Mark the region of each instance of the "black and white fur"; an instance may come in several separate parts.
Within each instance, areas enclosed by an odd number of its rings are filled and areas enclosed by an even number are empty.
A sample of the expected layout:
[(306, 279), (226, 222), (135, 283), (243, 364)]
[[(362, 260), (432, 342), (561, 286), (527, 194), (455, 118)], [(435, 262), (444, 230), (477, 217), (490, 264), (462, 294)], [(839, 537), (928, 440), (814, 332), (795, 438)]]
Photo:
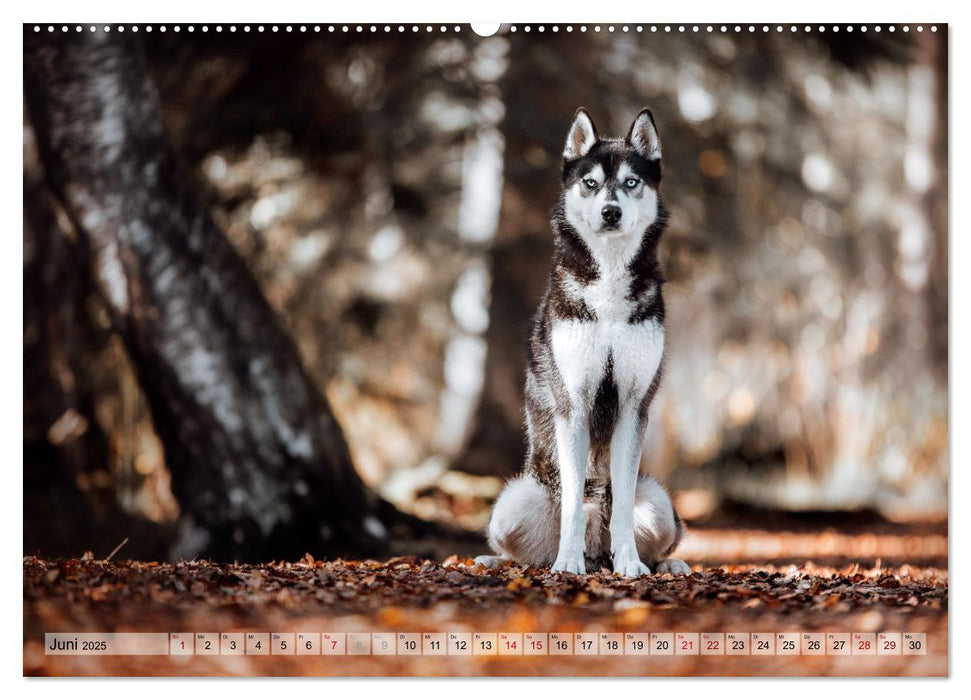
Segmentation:
[(555, 249), (547, 290), (532, 323), (525, 394), (528, 452), (523, 474), (507, 484), (497, 500), (488, 529), (489, 544), (498, 555), (478, 558), (490, 567), (509, 560), (578, 574), (611, 560), (614, 572), (628, 577), (657, 572), (690, 573), (690, 569), (680, 560), (668, 558), (682, 538), (683, 526), (666, 491), (654, 478), (638, 473), (649, 406), (660, 382), (665, 346), (664, 314), (657, 246), (667, 216), (659, 195), (661, 145), (651, 111), (642, 109), (624, 139), (601, 139), (588, 113), (581, 108), (576, 114), (564, 148), (563, 189), (552, 215)]

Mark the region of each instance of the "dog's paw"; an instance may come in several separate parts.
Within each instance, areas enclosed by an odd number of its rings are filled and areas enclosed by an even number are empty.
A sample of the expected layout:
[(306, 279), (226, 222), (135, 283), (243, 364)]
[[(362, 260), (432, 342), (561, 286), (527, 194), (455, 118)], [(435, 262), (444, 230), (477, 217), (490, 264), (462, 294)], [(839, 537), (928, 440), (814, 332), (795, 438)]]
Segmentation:
[(491, 555), (481, 555), (474, 558), (475, 564), (481, 564), (489, 568), (494, 568), (506, 566), (511, 560), (507, 557)]
[(637, 557), (625, 559), (615, 559), (614, 568), (614, 573), (618, 574), (625, 577), (636, 577), (644, 575), (651, 575), (651, 571), (649, 567), (641, 562)]
[(688, 575), (692, 572), (690, 568), (683, 560), (671, 558), (662, 561), (657, 564), (657, 573), (679, 574)]
[(578, 574), (586, 574), (586, 568), (583, 553), (559, 555), (551, 568), (551, 573), (564, 572)]

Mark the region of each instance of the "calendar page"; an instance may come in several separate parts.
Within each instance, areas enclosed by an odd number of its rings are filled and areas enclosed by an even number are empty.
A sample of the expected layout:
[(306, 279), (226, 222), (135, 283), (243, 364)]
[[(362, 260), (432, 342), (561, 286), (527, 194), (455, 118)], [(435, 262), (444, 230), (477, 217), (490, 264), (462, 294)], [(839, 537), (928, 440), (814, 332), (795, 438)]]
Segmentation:
[(23, 25), (24, 349), (23, 672), (24, 676), (948, 676), (948, 482), (948, 25), (944, 23), (332, 23), (321, 5), (318, 23), (27, 23)]

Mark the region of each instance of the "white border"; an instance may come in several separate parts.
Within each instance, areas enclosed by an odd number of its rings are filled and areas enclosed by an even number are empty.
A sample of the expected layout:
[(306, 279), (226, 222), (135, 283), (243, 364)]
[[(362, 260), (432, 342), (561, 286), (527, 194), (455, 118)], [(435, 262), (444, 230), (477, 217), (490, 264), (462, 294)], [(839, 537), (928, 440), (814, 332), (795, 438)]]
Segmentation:
[[(971, 47), (963, 36), (967, 25), (956, 3), (928, 0), (915, 4), (896, 0), (875, 5), (832, 0), (787, 6), (774, 2), (617, 3), (524, 2), (520, 0), (498, 0), (475, 4), (425, 0), (361, 3), (314, 3), (279, 0), (267, 4), (207, 3), (173, 0), (153, 4), (94, 0), (83, 3), (54, 0), (41, 5), (7, 4), (3, 32), (3, 94), (8, 98), (2, 123), (3, 184), (7, 229), (0, 240), (2, 318), (0, 324), (7, 337), (0, 347), (5, 392), (0, 408), (1, 443), (7, 461), (2, 510), (10, 530), (4, 533), (0, 598), (7, 614), (2, 653), (4, 679), (12, 679), (32, 697), (64, 697), (65, 693), (85, 692), (194, 695), (218, 691), (212, 680), (184, 681), (172, 686), (136, 681), (83, 681), (83, 688), (68, 687), (64, 682), (22, 681), (22, 621), (22, 401), (13, 387), (22, 382), (22, 236), (15, 212), (22, 209), (22, 108), (16, 96), (22, 94), (22, 22), (74, 22), (93, 19), (132, 22), (265, 22), (269, 19), (280, 23), (327, 19), (331, 23), (465, 23), (470, 21), (626, 23), (640, 19), (655, 24), (745, 22), (880, 23), (924, 21), (950, 23), (950, 72), (963, 78), (950, 81), (950, 126), (971, 124), (968, 97)], [(572, 679), (536, 681), (387, 681), (331, 681), (312, 690), (317, 693), (387, 693), (407, 697), (437, 693), (489, 699), (497, 693), (557, 693), (557, 699), (575, 694), (685, 692), (684, 683), (692, 683), (691, 691), (748, 697), (781, 694), (788, 698), (818, 698), (819, 693), (880, 693), (881, 697), (912, 696), (930, 691), (937, 696), (954, 696), (957, 683), (936, 681), (853, 680), (801, 683), (772, 679), (750, 679), (695, 687), (692, 679), (653, 679), (577, 681)], [(955, 584), (966, 579), (968, 518), (959, 507), (951, 509), (951, 600), (950, 671), (952, 679), (970, 675), (959, 660), (969, 658), (967, 605), (961, 596), (955, 603)], [(965, 232), (951, 236), (950, 265), (952, 273), (968, 266), (968, 197), (953, 196), (970, 190), (968, 139), (960, 128), (951, 129), (951, 232)], [(956, 362), (951, 376), (951, 425), (968, 425), (968, 371)], [(964, 467), (971, 462), (966, 434), (952, 432), (951, 494), (965, 494), (968, 480)], [(950, 358), (969, 357), (968, 319), (952, 312)], [(277, 691), (300, 692), (295, 685), (276, 687), (282, 681), (232, 682), (232, 690), (243, 697)], [(952, 310), (968, 298), (970, 276), (952, 274), (949, 305)]]

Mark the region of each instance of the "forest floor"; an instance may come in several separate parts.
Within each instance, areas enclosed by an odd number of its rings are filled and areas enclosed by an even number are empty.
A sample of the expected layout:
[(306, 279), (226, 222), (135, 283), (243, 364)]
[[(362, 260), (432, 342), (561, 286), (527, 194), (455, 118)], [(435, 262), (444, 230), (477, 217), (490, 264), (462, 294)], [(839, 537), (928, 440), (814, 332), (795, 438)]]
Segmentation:
[[(440, 561), (403, 556), (386, 561), (318, 561), (309, 555), (297, 562), (272, 562), (264, 565), (220, 564), (202, 560), (168, 563), (99, 560), (91, 557), (52, 561), (32, 556), (24, 558), (24, 673), (30, 675), (571, 675), (584, 676), (627, 675), (946, 675), (948, 671), (948, 588), (946, 523), (917, 525), (850, 523), (838, 530), (768, 520), (758, 528), (727, 528), (717, 520), (691, 528), (678, 554), (694, 566), (690, 576), (658, 575), (625, 580), (605, 571), (579, 576), (517, 566), (489, 569), (457, 554)], [(591, 632), (909, 632), (926, 634), (926, 655), (905, 656), (714, 656), (698, 655), (646, 656), (295, 656), (93, 657), (45, 656), (43, 642), (45, 631), (271, 632)]]

